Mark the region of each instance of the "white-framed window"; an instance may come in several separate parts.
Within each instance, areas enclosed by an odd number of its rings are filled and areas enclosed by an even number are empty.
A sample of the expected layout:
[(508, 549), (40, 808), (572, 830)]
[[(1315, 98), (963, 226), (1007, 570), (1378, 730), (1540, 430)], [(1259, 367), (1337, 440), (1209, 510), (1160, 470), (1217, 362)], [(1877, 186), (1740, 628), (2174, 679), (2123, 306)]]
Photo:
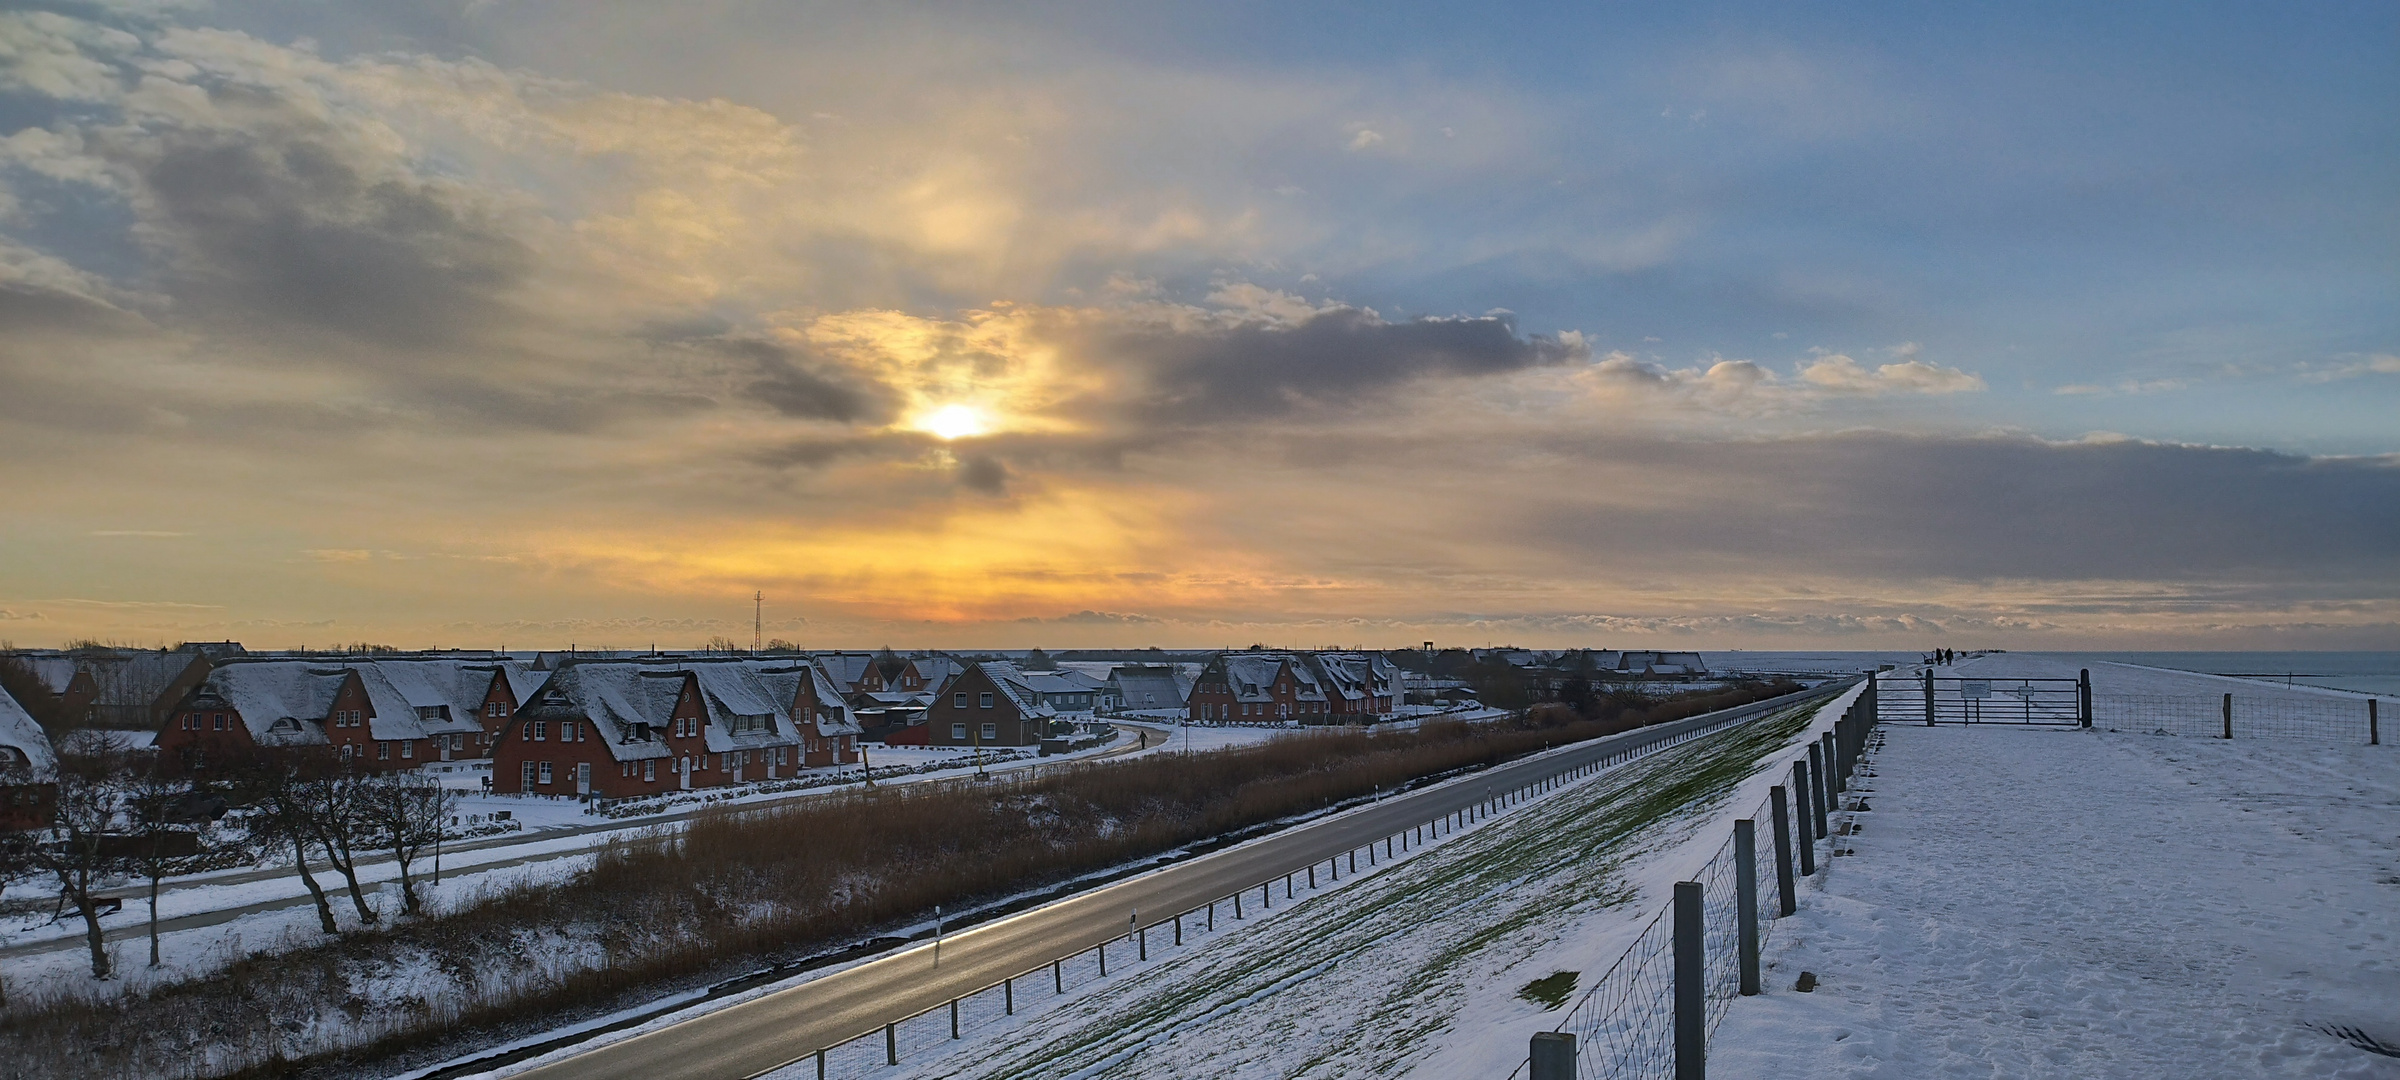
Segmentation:
[(589, 763), (577, 763), (576, 768), (576, 778), (579, 788), (588, 788), (591, 780), (591, 767)]
[(979, 695), (979, 707), (987, 709), (992, 708), (994, 704), (994, 695), (990, 692), (984, 692)]
[(646, 759), (643, 764), (643, 781), (648, 782), (656, 781), (656, 759)]
[(966, 692), (956, 692), (954, 695), (954, 708), (964, 709), (968, 707), (968, 696)]
[(548, 761), (539, 762), (538, 771), (538, 783), (542, 785), (550, 785), (553, 780), (553, 764)]
[(536, 767), (533, 762), (529, 761), (521, 763), (521, 789), (529, 790), (535, 785)]
[(547, 741), (548, 726), (546, 721), (534, 721), (532, 725), (532, 738), (536, 741)]
[(355, 756), (356, 746), (345, 742), (341, 747), (341, 752), (340, 757), (345, 762), (350, 760)]
[(952, 739), (963, 742), (967, 739), (967, 725), (964, 723), (954, 723), (952, 726)]
[(400, 740), (400, 746), (401, 752), (400, 756), (404, 759), (409, 759), (413, 758), (413, 752), (414, 740)]
[(389, 741), (378, 741), (378, 760), (390, 760), (391, 756), (391, 745)]
[(997, 739), (997, 727), (996, 723), (985, 723), (981, 725), (981, 739), (988, 741), (993, 741)]

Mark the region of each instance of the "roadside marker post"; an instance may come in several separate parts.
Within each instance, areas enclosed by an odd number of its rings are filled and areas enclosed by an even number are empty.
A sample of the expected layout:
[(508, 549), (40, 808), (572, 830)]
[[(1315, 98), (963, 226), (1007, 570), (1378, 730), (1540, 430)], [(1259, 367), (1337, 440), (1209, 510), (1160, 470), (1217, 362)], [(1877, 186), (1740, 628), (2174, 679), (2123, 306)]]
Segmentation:
[(2233, 730), (2233, 695), (2229, 692), (2223, 695), (2222, 709), (2223, 713), (2223, 731), (2222, 738), (2230, 740), (2234, 737)]

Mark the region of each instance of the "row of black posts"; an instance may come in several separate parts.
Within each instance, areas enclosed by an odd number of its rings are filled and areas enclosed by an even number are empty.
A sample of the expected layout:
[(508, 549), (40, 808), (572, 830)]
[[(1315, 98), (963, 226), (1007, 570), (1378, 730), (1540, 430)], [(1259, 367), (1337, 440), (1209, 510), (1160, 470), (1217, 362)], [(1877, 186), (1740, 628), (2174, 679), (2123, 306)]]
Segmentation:
[[(1831, 729), (1808, 746), (1805, 758), (1793, 761), (1790, 785), (1776, 785), (1769, 794), (1775, 861), (1777, 918), (1796, 913), (1796, 881), (1816, 873), (1816, 841), (1830, 839), (1829, 818), (1877, 721), (1876, 679), (1869, 675), (1861, 693)], [(1701, 882), (1687, 881), (1674, 884), (1671, 914), (1674, 1080), (1705, 1080), (1708, 1000), (1704, 894)], [(1739, 994), (1749, 996), (1760, 993), (1761, 982), (1755, 821), (1743, 818), (1734, 822), (1735, 879)], [(1572, 1032), (1536, 1033), (1531, 1042), (1530, 1080), (1576, 1080), (1577, 1044)]]

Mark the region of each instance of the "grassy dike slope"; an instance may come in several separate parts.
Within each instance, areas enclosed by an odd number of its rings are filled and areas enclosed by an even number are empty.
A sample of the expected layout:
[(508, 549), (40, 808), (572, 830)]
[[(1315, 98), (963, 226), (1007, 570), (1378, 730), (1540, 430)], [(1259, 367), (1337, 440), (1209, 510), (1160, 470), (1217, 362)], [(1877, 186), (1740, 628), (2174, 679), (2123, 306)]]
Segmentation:
[(1514, 997), (1517, 986), (1556, 967), (1583, 967), (1587, 980), (1606, 968), (1667, 892), (1654, 864), (1689, 841), (1714, 849), (1732, 791), (1761, 769), (1778, 766), (1820, 705), (1798, 706), (1604, 773), (1544, 797), (1345, 888), (1319, 894), (1029, 1022), (1014, 1035), (981, 1039), (938, 1061), (926, 1061), (918, 1075), (1007, 1078), (1220, 1076), (1349, 1077), (1503, 1075), (1544, 1009)]

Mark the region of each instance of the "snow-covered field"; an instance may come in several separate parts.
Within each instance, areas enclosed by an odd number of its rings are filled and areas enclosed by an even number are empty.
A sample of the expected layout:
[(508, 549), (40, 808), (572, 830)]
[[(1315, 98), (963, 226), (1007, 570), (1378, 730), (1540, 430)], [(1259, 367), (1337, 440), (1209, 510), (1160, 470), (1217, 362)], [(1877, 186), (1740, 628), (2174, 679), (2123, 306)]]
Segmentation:
[[(880, 1040), (861, 1040), (831, 1055), (832, 1074), (904, 1077), (1505, 1076), (1523, 1054), (1526, 1035), (1548, 1024), (1546, 1006), (1516, 996), (1522, 984), (1564, 968), (1596, 973), (1639, 931), (1675, 881), (1721, 848), (1730, 810), (1747, 811), (1774, 782), (1798, 732), (1828, 724), (1843, 702), (1826, 711), (1802, 708), (1676, 747), (1571, 784), (1361, 875), (1286, 899), (1278, 885), (1273, 909), (1237, 923), (1221, 910), (1215, 934), (1191, 933), (1184, 948), (1165, 947), (1155, 931), (1147, 964), (1116, 956), (1104, 981), (1087, 958), (1067, 996), (1019, 992), (1015, 1017), (1003, 1016), (999, 1001), (970, 1001), (961, 1009), (965, 1039), (949, 1041), (946, 1015), (901, 1025), (902, 1066), (884, 1069)], [(795, 1080), (815, 1076), (812, 1061), (775, 1075)]]
[[(2400, 1060), (2359, 1049), (2328, 1031), (2355, 1031), (2400, 1049), (2400, 749), (2297, 739), (2213, 739), (2120, 732), (1887, 724), (1851, 856), (1832, 860), (1770, 942), (1765, 995), (1736, 1002), (1711, 1043), (1711, 1070), (1733, 1076), (1890, 1077), (2400, 1077)], [(2095, 692), (2190, 694), (2233, 680), (2092, 663)], [(2020, 658), (1993, 658), (1950, 670), (2048, 675)], [(1801, 970), (1820, 980), (1813, 994), (1793, 990)]]

